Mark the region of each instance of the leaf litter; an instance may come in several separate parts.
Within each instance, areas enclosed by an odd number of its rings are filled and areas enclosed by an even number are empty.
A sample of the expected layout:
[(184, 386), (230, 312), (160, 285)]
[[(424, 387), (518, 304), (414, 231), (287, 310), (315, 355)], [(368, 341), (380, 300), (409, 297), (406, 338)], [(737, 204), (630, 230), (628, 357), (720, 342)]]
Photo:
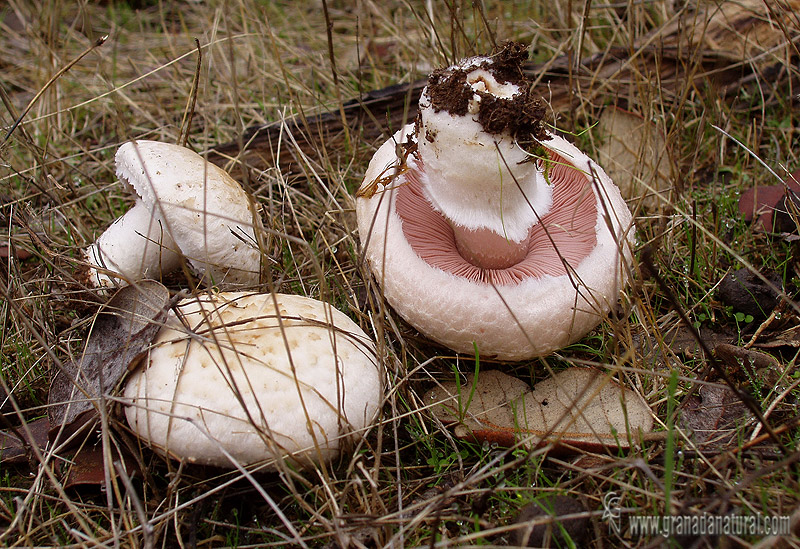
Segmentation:
[(131, 365), (149, 346), (166, 319), (170, 302), (169, 291), (159, 282), (148, 280), (121, 288), (97, 314), (82, 357), (64, 364), (64, 368), (57, 371), (52, 380), (48, 401), (52, 438), (62, 427), (68, 432), (74, 432), (98, 416), (99, 401), (113, 390)]
[(617, 107), (608, 107), (601, 113), (595, 134), (604, 136), (604, 141), (597, 149), (598, 161), (620, 189), (623, 195), (635, 208), (640, 202), (646, 211), (655, 212), (662, 212), (667, 204), (671, 204), (674, 191), (670, 174), (670, 159), (663, 128), (640, 115)]
[[(128, 369), (147, 349), (166, 318), (170, 303), (169, 291), (158, 282), (147, 280), (122, 288), (100, 309), (95, 318), (82, 357), (65, 363), (63, 369), (57, 370), (52, 380), (48, 400), (48, 416), (0, 433), (0, 460), (5, 464), (33, 463), (32, 446), (44, 450), (49, 440), (54, 440), (63, 435), (67, 437), (94, 423), (99, 416), (100, 399), (111, 394)], [(82, 447), (69, 459), (65, 488), (87, 485), (100, 485), (105, 483), (105, 462), (101, 447)], [(125, 459), (129, 471), (131, 459)]]
[(445, 382), (425, 394), (424, 402), (430, 405), (433, 415), (446, 424), (456, 424), (455, 433), (458, 438), (493, 442), (505, 447), (520, 443), (531, 446), (554, 441), (559, 446), (569, 445), (589, 450), (608, 448), (628, 449), (638, 442), (640, 433), (652, 432), (653, 418), (651, 409), (640, 395), (610, 379), (607, 374), (590, 368), (572, 367), (540, 382), (531, 389), (524, 381), (495, 370), (478, 373), (477, 382), (473, 376), (468, 376), (467, 383)]
[[(171, 303), (168, 289), (156, 281), (146, 280), (120, 289), (97, 313), (82, 357), (64, 364), (64, 368), (56, 372), (50, 386), (48, 416), (0, 432), (0, 463), (11, 465), (33, 463), (32, 447), (43, 449), (60, 434), (68, 436), (95, 422), (99, 415), (99, 400), (112, 393), (131, 365), (135, 364), (147, 349), (166, 318)], [(79, 450), (71, 457), (65, 487), (101, 484), (105, 482), (103, 453), (101, 448), (86, 447)], [(129, 470), (132, 462), (129, 456), (123, 456)]]
[(706, 450), (721, 450), (736, 446), (741, 426), (753, 418), (744, 404), (729, 386), (722, 384), (702, 384), (696, 392), (685, 399), (679, 408), (679, 413), (681, 424), (689, 433), (690, 438), (699, 449)]
[(771, 185), (758, 185), (743, 192), (740, 196), (738, 204), (739, 210), (746, 221), (754, 223), (756, 230), (772, 233), (798, 233), (796, 213), (800, 204), (800, 169), (785, 177), (783, 184)]
[(27, 429), (20, 426), (0, 432), (0, 463), (7, 465), (19, 465), (31, 462), (32, 456), (31, 447), (43, 448), (47, 445), (50, 426), (48, 418), (44, 417), (27, 423)]

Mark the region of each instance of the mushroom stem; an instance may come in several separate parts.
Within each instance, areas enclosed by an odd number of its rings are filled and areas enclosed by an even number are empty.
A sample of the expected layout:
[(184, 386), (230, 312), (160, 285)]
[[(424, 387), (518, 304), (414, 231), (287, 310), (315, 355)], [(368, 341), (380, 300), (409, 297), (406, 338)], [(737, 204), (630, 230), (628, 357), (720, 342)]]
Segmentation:
[[(180, 257), (177, 246), (157, 214), (140, 199), (129, 211), (117, 220), (102, 234), (100, 238), (85, 251), (85, 257), (92, 267), (90, 271), (91, 282), (98, 287), (112, 287), (120, 283), (117, 279), (132, 280), (141, 280), (147, 278), (159, 278), (161, 273), (166, 273), (174, 270), (180, 266)], [(120, 274), (114, 278), (99, 269), (104, 269)]]
[(552, 189), (539, 166), (520, 143), (531, 145), (549, 137), (542, 126), (544, 110), (539, 99), (534, 98), (519, 68), (525, 50), (520, 50), (504, 61), (487, 57), (470, 58), (433, 73), (420, 99), (420, 109), (412, 140), (416, 145), (416, 153), (410, 164), (419, 171), (418, 179), (431, 205), (446, 218), (454, 229), (459, 252), (474, 265), (487, 268), (505, 268), (515, 264), (526, 256), (529, 231), (552, 206)]
[(471, 230), (451, 223), (453, 230), (458, 252), (465, 260), (478, 267), (486, 269), (504, 269), (516, 265), (528, 255), (528, 237), (519, 242), (514, 241), (489, 229), (483, 229)]

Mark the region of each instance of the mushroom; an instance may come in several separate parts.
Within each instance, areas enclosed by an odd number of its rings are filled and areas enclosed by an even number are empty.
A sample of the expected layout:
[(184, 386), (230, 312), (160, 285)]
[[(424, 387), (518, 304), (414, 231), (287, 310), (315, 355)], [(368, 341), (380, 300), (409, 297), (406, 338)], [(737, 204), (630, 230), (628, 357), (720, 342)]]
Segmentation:
[(139, 196), (133, 208), (113, 223), (83, 254), (89, 265), (89, 284), (96, 287), (109, 287), (147, 278), (156, 278), (180, 267), (182, 255), (205, 283), (252, 286), (258, 283), (260, 271), (260, 253), (256, 245), (254, 227), (259, 221), (244, 189), (227, 173), (187, 148), (162, 142), (140, 140), (123, 144), (116, 153), (117, 176), (131, 185)]
[(230, 467), (233, 460), (241, 466), (273, 459), (268, 468), (277, 469), (277, 460), (289, 456), (299, 467), (333, 459), (347, 442), (362, 434), (375, 417), (383, 399), (383, 378), (372, 341), (350, 318), (326, 303), (300, 296), (228, 292), (183, 299), (156, 338), (141, 367), (132, 373), (122, 391), (128, 405), (125, 411), (129, 426), (158, 452), (194, 463)]
[(512, 43), (492, 57), (473, 57), (432, 73), (420, 99), (417, 120), (399, 131), (374, 154), (357, 195), (356, 207), (361, 241), (371, 268), (392, 308), (422, 333), (457, 352), (473, 352), (475, 343), (481, 355), (513, 360), (545, 355), (577, 340), (594, 328), (617, 300), (631, 254), (632, 216), (618, 189), (601, 168), (569, 142), (544, 128), (544, 105), (532, 93), (522, 70), (527, 48)]

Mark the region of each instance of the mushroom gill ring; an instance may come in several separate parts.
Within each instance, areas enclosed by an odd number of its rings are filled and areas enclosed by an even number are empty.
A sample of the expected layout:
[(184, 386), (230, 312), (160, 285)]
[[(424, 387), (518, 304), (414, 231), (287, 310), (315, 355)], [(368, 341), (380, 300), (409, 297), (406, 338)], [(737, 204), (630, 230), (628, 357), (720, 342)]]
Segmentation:
[(483, 269), (470, 263), (458, 252), (452, 228), (446, 219), (426, 199), (416, 170), (410, 169), (404, 176), (404, 181), (395, 181), (397, 193), (395, 206), (407, 241), (418, 256), (431, 266), (471, 281), (499, 285), (514, 285), (526, 279), (567, 275), (567, 266), (573, 269), (590, 254), (597, 244), (596, 231), (597, 209), (589, 178), (560, 155), (552, 152), (548, 167), (548, 178), (553, 186), (553, 202), (550, 210), (529, 230), (528, 251), (524, 259), (515, 265), (504, 269)]

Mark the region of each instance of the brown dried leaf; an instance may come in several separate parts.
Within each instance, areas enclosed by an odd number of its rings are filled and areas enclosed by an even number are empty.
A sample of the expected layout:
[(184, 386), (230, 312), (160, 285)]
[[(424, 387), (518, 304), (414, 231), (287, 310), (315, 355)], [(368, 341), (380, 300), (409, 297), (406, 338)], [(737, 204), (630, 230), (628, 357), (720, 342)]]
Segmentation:
[[(515, 418), (516, 406), (525, 394), (530, 392), (530, 386), (521, 380), (498, 371), (494, 370), (479, 373), (478, 384), (473, 390), (473, 376), (469, 376), (468, 383), (459, 385), (455, 382), (443, 382), (424, 396), (425, 402), (433, 405), (432, 410), (435, 416), (445, 424), (458, 423), (460, 427), (464, 427), (473, 432), (482, 432), (487, 430), (487, 426), (498, 426), (495, 437), (485, 437), (494, 441), (508, 446), (514, 443), (514, 427), (517, 423)], [(469, 435), (457, 428), (457, 435)]]
[[(655, 370), (669, 367), (676, 361), (702, 358), (704, 353), (703, 348), (696, 338), (692, 330), (681, 324), (662, 334), (650, 334), (640, 331), (634, 334), (633, 342), (636, 350), (640, 356), (644, 367)], [(734, 339), (734, 335), (723, 327), (709, 328), (702, 325), (699, 329), (700, 338), (707, 348), (712, 349), (718, 344), (730, 342)]]
[(778, 359), (764, 352), (726, 344), (716, 346), (714, 354), (728, 366), (738, 379), (743, 379), (748, 384), (752, 384), (781, 392), (785, 389), (784, 367)]
[[(106, 463), (102, 446), (83, 448), (70, 459), (64, 484), (64, 489), (74, 489), (80, 487), (103, 487), (106, 482)], [(123, 450), (122, 459), (115, 455), (112, 460), (119, 462), (129, 476), (140, 469), (133, 457)], [(109, 472), (109, 478), (114, 478), (118, 475), (112, 465)]]
[(30, 437), (23, 426), (19, 426), (13, 430), (0, 431), (0, 463), (7, 464), (22, 464), (28, 461), (30, 455), (29, 448), (34, 446), (43, 450), (47, 445), (50, 426), (48, 418), (44, 417), (27, 423), (27, 428), (30, 432)]
[(740, 212), (748, 223), (755, 221), (757, 230), (768, 232), (797, 232), (797, 224), (795, 220), (795, 213), (800, 199), (798, 195), (800, 191), (800, 170), (798, 170), (786, 177), (783, 184), (775, 185), (763, 185), (750, 188), (741, 194), (738, 205)]
[(24, 260), (33, 256), (28, 250), (21, 249), (7, 245), (0, 245), (0, 259), (4, 259), (13, 258), (20, 260)]
[(700, 386), (697, 392), (684, 400), (679, 409), (682, 426), (689, 431), (690, 435), (697, 446), (703, 449), (724, 449), (735, 445), (739, 426), (751, 417), (747, 408), (733, 391), (726, 385), (711, 385), (705, 384)]
[(653, 212), (662, 211), (672, 196), (672, 185), (670, 181), (670, 168), (669, 157), (663, 130), (639, 115), (614, 107), (608, 107), (602, 113), (598, 123), (597, 134), (603, 136), (605, 142), (597, 148), (598, 161), (620, 189), (624, 199), (633, 201), (634, 206), (641, 202), (644, 209)]
[[(672, 37), (679, 37), (683, 44), (678, 51), (694, 51), (698, 49), (721, 60), (726, 59), (732, 62), (739, 62), (743, 59), (751, 60), (756, 66), (769, 61), (765, 59), (767, 51), (777, 56), (791, 47), (784, 30), (786, 28), (775, 20), (774, 11), (776, 3), (759, 0), (738, 0), (734, 2), (703, 1), (690, 3), (697, 8), (687, 10), (684, 16), (657, 30), (661, 34), (666, 34), (667, 38), (661, 47), (672, 46)], [(798, 0), (785, 0), (784, 5), (788, 13), (795, 13), (800, 7)], [(793, 29), (785, 32), (793, 33)]]
[(147, 349), (166, 318), (170, 301), (168, 290), (158, 282), (147, 280), (120, 289), (98, 313), (81, 359), (67, 363), (55, 375), (52, 381), (49, 396), (49, 413), (53, 434), (64, 425), (68, 431), (75, 431), (96, 417), (96, 400), (113, 390), (132, 362)]
[(552, 441), (589, 449), (614, 448), (627, 448), (636, 441), (637, 431), (650, 432), (654, 421), (647, 403), (636, 393), (622, 387), (603, 373), (592, 368), (571, 368), (537, 384), (531, 391), (523, 381), (497, 371), (479, 373), (477, 386), (473, 392), (473, 375), (460, 387), (454, 382), (445, 383), (425, 394), (425, 402), (431, 403), (434, 415), (445, 423), (457, 423), (455, 436), (493, 442), (508, 446), (522, 440), (531, 445)]
[(716, 356), (725, 362), (730, 366), (738, 370), (744, 367), (751, 371), (756, 371), (764, 369), (773, 370), (781, 370), (781, 364), (776, 358), (766, 353), (729, 344), (720, 344), (715, 347), (714, 352)]

